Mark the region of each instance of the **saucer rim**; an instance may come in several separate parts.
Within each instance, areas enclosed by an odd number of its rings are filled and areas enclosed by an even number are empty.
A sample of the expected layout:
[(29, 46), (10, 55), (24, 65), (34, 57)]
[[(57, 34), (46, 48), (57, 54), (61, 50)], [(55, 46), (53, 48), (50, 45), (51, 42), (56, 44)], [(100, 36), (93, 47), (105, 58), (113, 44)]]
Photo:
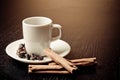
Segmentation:
[[(29, 60), (18, 57), (15, 57), (15, 55), (11, 54), (8, 49), (11, 45), (14, 45), (18, 43), (23, 43), (24, 41), (24, 39), (20, 39), (16, 40), (8, 44), (5, 49), (7, 55), (12, 58), (18, 61), (25, 63), (37, 64), (42, 63), (46, 63), (51, 61), (53, 60), (47, 57), (44, 58), (47, 58), (47, 61), (43, 60), (42, 61), (36, 60)], [(63, 53), (59, 53), (61, 57), (64, 57), (68, 55), (71, 50), (71, 46), (65, 41), (60, 39), (58, 40), (61, 41), (65, 43), (67, 47), (66, 53), (65, 50)], [(56, 41), (58, 41), (57, 39)], [(53, 43), (54, 43), (54, 42), (53, 41)], [(13, 49), (14, 49), (14, 48), (13, 47)], [(15, 54), (15, 53), (14, 52), (14, 54)], [(17, 55), (17, 54), (16, 53), (16, 55)], [(65, 55), (62, 55), (63, 54)]]

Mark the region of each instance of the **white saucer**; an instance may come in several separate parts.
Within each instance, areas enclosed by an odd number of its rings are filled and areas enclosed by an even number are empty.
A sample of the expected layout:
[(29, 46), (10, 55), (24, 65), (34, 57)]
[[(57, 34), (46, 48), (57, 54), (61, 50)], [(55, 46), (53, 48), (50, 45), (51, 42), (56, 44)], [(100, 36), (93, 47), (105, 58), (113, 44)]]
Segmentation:
[[(15, 41), (9, 44), (6, 48), (6, 53), (12, 58), (21, 62), (28, 63), (45, 63), (51, 61), (51, 59), (47, 57), (43, 57), (45, 58), (42, 60), (29, 60), (18, 57), (18, 54), (17, 56), (16, 52), (20, 43), (24, 43), (24, 39), (20, 39), (20, 40)], [(63, 57), (67, 55), (70, 51), (71, 49), (70, 45), (66, 42), (62, 40), (57, 40), (53, 42), (51, 42), (50, 47), (50, 48), (61, 56)]]

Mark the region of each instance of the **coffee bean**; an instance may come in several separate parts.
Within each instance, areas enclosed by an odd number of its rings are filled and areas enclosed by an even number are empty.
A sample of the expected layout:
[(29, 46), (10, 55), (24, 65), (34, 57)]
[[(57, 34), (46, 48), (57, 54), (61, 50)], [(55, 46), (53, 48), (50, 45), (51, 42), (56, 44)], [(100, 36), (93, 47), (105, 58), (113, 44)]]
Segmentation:
[(22, 44), (19, 44), (19, 49), (24, 47), (26, 45)]
[(28, 59), (26, 60), (30, 60), (30, 55), (29, 54), (25, 54), (25, 57)]
[(30, 60), (36, 60), (37, 58), (37, 57), (33, 52), (30, 56)]
[(43, 60), (44, 57), (43, 56), (39, 56), (38, 55), (37, 60)]
[(44, 58), (44, 56), (40, 56), (35, 54), (36, 53), (29, 54), (27, 53), (25, 48), (25, 44), (19, 44), (19, 47), (16, 54), (21, 58), (26, 58), (28, 60), (43, 60)]
[(25, 54), (17, 53), (17, 55), (21, 58), (25, 58)]
[(17, 53), (20, 53), (21, 51), (21, 49), (19, 49), (18, 48)]
[(30, 57), (31, 60), (43, 60), (44, 57), (42, 56), (37, 55), (33, 53), (32, 53)]

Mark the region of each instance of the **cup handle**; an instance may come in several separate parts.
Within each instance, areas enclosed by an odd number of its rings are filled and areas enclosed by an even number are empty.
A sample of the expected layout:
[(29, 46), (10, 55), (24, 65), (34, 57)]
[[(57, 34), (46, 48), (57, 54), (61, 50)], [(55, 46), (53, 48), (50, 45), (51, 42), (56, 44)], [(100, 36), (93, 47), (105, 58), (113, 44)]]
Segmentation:
[(54, 41), (60, 39), (62, 34), (61, 27), (61, 25), (57, 24), (52, 24), (52, 29), (57, 28), (59, 31), (59, 35), (55, 37), (52, 37), (52, 41)]

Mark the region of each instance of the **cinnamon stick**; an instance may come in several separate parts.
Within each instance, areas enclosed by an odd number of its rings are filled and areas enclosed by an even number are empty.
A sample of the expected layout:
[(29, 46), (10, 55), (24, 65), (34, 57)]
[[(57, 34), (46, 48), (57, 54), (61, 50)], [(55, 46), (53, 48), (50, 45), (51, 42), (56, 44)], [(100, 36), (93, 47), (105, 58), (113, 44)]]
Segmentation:
[(29, 65), (28, 69), (28, 73), (49, 73), (53, 74), (51, 73), (62, 74), (69, 74), (70, 72), (64, 69), (63, 68), (62, 66), (58, 65)]
[(69, 74), (71, 73), (66, 70), (62, 70), (56, 71), (58, 70), (53, 70), (41, 71), (40, 70), (36, 71), (30, 71), (29, 69), (28, 73), (41, 73), (54, 74)]
[(36, 70), (59, 70), (63, 68), (62, 66), (58, 65), (29, 65), (28, 67), (31, 71)]
[[(95, 62), (96, 64), (95, 60), (96, 62), (96, 57), (92, 57), (94, 58), (88, 58), (76, 59), (68, 60), (71, 62), (75, 65), (79, 64), (83, 63), (82, 64), (91, 62)], [(51, 63), (48, 64), (50, 65), (55, 65), (56, 63), (55, 62), (51, 62)], [(75, 64), (76, 63), (78, 64)]]
[[(72, 63), (76, 66), (87, 66), (97, 64), (97, 61), (93, 61), (95, 62), (82, 62)], [(52, 62), (47, 65), (58, 65), (54, 62)]]
[(71, 60), (69, 61), (75, 63), (80, 62), (92, 62), (96, 61), (96, 58), (94, 57), (92, 58), (88, 58), (76, 59)]
[(80, 66), (88, 66), (92, 65), (97, 64), (97, 61), (93, 61), (95, 62), (88, 62), (78, 63), (74, 63), (75, 65), (79, 67)]
[(61, 65), (62, 66), (71, 73), (73, 73), (74, 70), (77, 70), (77, 67), (72, 63), (68, 61), (64, 58), (60, 56), (48, 48), (44, 50), (44, 52), (48, 57), (52, 58), (52, 60), (56, 62), (56, 63)]

